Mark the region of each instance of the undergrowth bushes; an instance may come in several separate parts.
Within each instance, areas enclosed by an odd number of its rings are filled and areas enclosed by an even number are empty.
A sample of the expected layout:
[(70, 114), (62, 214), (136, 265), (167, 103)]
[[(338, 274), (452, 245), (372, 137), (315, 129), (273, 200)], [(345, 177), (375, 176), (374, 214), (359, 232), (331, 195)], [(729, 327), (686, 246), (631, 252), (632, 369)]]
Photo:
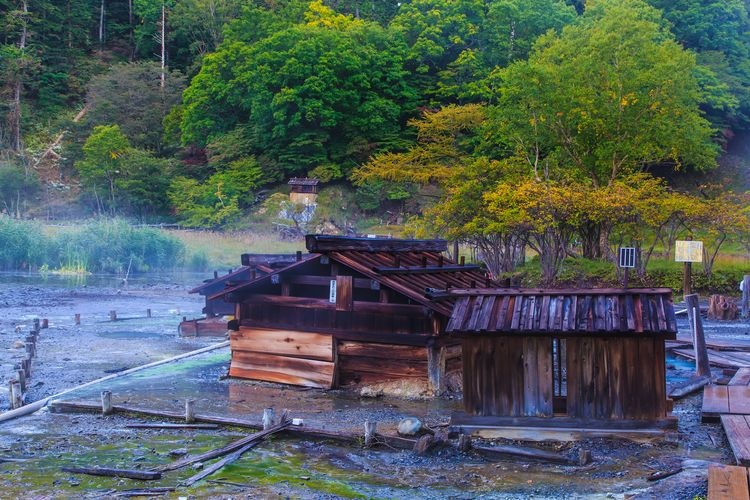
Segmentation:
[(78, 227), (45, 229), (37, 223), (17, 220), (0, 216), (0, 269), (8, 270), (45, 268), (70, 272), (102, 272), (123, 274), (175, 268), (182, 265), (184, 246), (180, 240), (160, 230), (132, 226), (121, 219), (102, 219), (89, 222)]

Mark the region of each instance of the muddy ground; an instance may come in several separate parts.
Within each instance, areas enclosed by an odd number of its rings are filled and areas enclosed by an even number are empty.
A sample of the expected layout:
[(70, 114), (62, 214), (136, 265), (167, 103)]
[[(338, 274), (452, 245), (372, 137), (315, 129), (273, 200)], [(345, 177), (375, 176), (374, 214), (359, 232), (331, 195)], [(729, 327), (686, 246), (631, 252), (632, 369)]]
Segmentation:
[[(600, 439), (569, 443), (534, 444), (575, 457), (581, 447), (591, 450), (594, 462), (586, 466), (566, 466), (510, 460), (491, 460), (442, 448), (423, 458), (407, 451), (358, 449), (323, 441), (273, 438), (245, 455), (242, 459), (190, 488), (178, 488), (169, 498), (264, 498), (277, 496), (307, 498), (367, 497), (372, 498), (687, 498), (705, 494), (708, 462), (732, 463), (733, 459), (720, 424), (700, 424), (700, 394), (675, 402), (674, 414), (679, 418), (679, 433), (670, 441), (646, 442)], [(14, 365), (24, 353), (13, 345), (27, 333), (35, 317), (48, 318), (51, 326), (40, 333), (28, 397), (33, 401), (112, 373), (210, 345), (218, 339), (179, 338), (176, 331), (180, 318), (198, 316), (203, 302), (186, 292), (199, 278), (151, 278), (127, 282), (90, 279), (84, 284), (19, 276), (0, 276), (0, 390), (6, 387)], [(62, 466), (101, 466), (144, 469), (174, 460), (173, 451), (196, 453), (217, 447), (248, 433), (239, 429), (189, 431), (129, 429), (124, 425), (145, 419), (85, 414), (54, 414), (47, 410), (0, 425), (0, 496), (11, 498), (108, 498), (133, 488), (175, 485), (196, 472), (192, 469), (167, 473), (162, 480), (145, 484), (132, 480), (90, 477), (61, 472)], [(352, 392), (307, 390), (225, 378), (230, 352), (224, 348), (171, 364), (163, 365), (75, 392), (65, 399), (97, 400), (102, 389), (112, 390), (114, 403), (180, 412), (186, 398), (196, 399), (197, 413), (228, 415), (259, 421), (263, 407), (288, 408), (293, 417), (303, 418), (306, 425), (336, 430), (360, 431), (365, 420), (378, 420), (378, 431), (391, 434), (404, 416), (417, 416), (430, 426), (445, 424), (460, 405), (460, 398), (420, 401), (383, 397), (370, 400)], [(740, 337), (750, 334), (750, 324), (706, 324), (708, 335)], [(667, 360), (669, 384), (688, 378), (694, 366), (672, 357)], [(682, 466), (685, 471), (657, 482), (646, 481), (648, 475)], [(0, 407), (7, 408), (7, 389), (0, 393)], [(109, 322), (111, 309), (124, 321)], [(82, 314), (82, 325), (74, 325), (74, 314)], [(24, 461), (3, 463), (7, 457)], [(150, 307), (153, 318), (145, 318)]]

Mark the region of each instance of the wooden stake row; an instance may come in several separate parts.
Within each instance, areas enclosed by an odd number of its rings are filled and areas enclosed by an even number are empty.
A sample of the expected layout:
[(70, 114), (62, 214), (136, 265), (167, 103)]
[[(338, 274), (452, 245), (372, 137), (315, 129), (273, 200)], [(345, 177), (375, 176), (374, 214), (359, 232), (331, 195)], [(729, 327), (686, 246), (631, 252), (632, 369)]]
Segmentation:
[(24, 405), (28, 379), (31, 377), (31, 369), (32, 359), (36, 357), (36, 344), (41, 328), (48, 328), (48, 319), (40, 321), (37, 317), (33, 324), (33, 330), (24, 338), (25, 355), (24, 359), (19, 363), (15, 365), (15, 377), (9, 381), (9, 399), (11, 409), (17, 409)]

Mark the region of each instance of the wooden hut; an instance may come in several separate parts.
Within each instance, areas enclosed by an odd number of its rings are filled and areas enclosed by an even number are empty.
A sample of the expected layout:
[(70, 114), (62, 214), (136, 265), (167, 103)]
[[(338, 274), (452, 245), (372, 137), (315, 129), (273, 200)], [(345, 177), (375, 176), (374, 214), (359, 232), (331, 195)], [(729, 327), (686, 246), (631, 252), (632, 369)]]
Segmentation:
[(373, 383), (402, 378), (425, 379), (435, 392), (443, 389), (445, 372), (460, 368), (460, 342), (443, 334), (452, 309), (452, 299), (433, 301), (425, 296), (425, 291), (453, 287), (479, 287), (493, 285), (478, 266), (456, 264), (443, 257), (447, 242), (440, 240), (411, 240), (356, 238), (318, 235), (308, 235), (305, 242), (310, 253), (297, 262), (278, 271), (225, 290), (210, 299), (221, 298), (235, 304), (238, 321), (230, 335), (232, 354), (230, 376), (298, 385), (327, 388), (359, 383)]
[(542, 427), (554, 426), (581, 429), (656, 429), (673, 427), (676, 421), (669, 416), (671, 401), (667, 398), (665, 372), (665, 340), (675, 338), (677, 331), (670, 289), (586, 289), (580, 290), (497, 289), (493, 290), (452, 290), (447, 293), (436, 293), (433, 297), (452, 297), (456, 301), (446, 330), (449, 334), (462, 339), (464, 413), (455, 415), (454, 425), (470, 429), (507, 426)]
[(290, 201), (294, 203), (299, 203), (307, 206), (315, 203), (319, 189), (319, 180), (314, 178), (292, 178), (288, 181), (288, 185), (291, 187), (290, 197)]

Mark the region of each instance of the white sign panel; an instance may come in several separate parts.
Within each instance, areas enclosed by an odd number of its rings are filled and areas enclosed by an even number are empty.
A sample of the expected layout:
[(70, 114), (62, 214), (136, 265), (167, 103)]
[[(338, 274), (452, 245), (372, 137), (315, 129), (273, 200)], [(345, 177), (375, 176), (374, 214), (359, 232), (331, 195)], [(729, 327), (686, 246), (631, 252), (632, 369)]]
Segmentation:
[(619, 249), (619, 268), (636, 268), (636, 249), (633, 247), (623, 247)]
[(675, 261), (680, 262), (703, 262), (703, 241), (680, 241), (675, 241)]
[(329, 295), (329, 302), (332, 303), (336, 303), (336, 280), (330, 280)]

